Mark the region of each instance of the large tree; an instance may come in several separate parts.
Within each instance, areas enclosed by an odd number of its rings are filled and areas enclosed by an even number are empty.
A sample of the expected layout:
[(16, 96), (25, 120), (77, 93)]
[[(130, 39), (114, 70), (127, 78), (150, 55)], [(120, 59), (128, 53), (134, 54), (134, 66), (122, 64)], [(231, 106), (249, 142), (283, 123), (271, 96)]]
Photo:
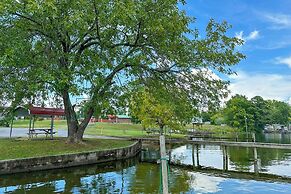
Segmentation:
[(251, 102), (253, 105), (253, 110), (252, 110), (254, 118), (254, 127), (259, 130), (265, 129), (264, 128), (265, 125), (270, 123), (270, 119), (269, 115), (270, 111), (270, 107), (266, 101), (260, 96), (256, 96), (252, 98), (251, 97)]
[[(235, 50), (236, 46), (242, 44), (242, 40), (224, 35), (230, 26), (226, 22), (218, 23), (211, 19), (207, 26), (205, 36), (199, 35), (198, 30), (188, 28), (194, 19), (187, 16), (178, 8), (178, 4), (186, 2), (182, 0), (127, 0), (123, 1), (109, 0), (8, 0), (1, 0), (0, 5), (0, 65), (1, 97), (13, 101), (14, 105), (30, 101), (36, 97), (55, 96), (62, 98), (67, 120), (69, 141), (78, 142), (82, 140), (84, 131), (92, 115), (101, 110), (104, 104), (109, 104), (115, 97), (120, 95), (120, 86), (149, 77), (165, 84), (172, 84), (176, 80), (185, 85), (184, 89), (199, 92), (206, 94), (204, 102), (214, 102), (220, 89), (225, 88), (224, 82), (218, 80), (214, 81), (197, 73), (203, 69), (207, 68), (227, 74), (232, 72), (229, 67), (238, 63), (244, 56)], [(71, 98), (80, 95), (89, 96), (87, 112), (83, 121), (78, 121)]]
[(236, 127), (242, 129), (244, 129), (247, 124), (248, 129), (252, 130), (256, 129), (254, 127), (254, 111), (253, 104), (247, 98), (247, 97), (240, 95), (234, 95), (226, 104), (226, 106), (223, 111), (226, 122), (229, 126)]
[(284, 102), (273, 100), (268, 100), (267, 102), (269, 109), (268, 116), (269, 124), (282, 124), (287, 125), (289, 124), (289, 120), (291, 113), (291, 109), (290, 105)]

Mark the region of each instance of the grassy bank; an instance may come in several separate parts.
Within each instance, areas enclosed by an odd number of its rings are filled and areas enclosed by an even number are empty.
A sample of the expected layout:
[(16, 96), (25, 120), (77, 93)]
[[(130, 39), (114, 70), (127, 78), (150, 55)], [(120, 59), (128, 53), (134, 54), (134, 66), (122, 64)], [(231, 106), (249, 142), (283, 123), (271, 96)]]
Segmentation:
[(21, 140), (16, 139), (12, 140), (8, 139), (0, 139), (0, 160), (13, 159), (22, 158), (35, 157), (55, 155), (73, 153), (83, 152), (90, 151), (96, 151), (123, 147), (131, 145), (134, 142), (130, 141), (115, 140), (101, 139), (85, 139), (84, 142), (86, 144), (66, 144), (65, 139), (60, 138), (53, 140), (45, 140), (41, 139), (35, 140)]

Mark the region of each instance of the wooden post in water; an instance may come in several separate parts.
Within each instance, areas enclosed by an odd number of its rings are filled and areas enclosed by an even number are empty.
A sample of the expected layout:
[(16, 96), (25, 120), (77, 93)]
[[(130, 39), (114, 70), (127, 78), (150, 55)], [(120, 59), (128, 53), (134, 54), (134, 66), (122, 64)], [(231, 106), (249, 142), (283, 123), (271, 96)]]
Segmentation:
[(227, 146), (223, 146), (225, 147), (225, 158), (226, 164), (225, 162), (226, 168), (225, 168), (227, 172), (228, 170), (228, 153)]
[(197, 168), (200, 168), (199, 159), (199, 146), (198, 148), (199, 145), (198, 144), (194, 146), (196, 146), (196, 158), (197, 164)]
[(162, 174), (162, 184), (163, 194), (168, 194), (168, 172), (167, 163), (166, 152), (165, 141), (165, 137), (162, 133), (160, 136), (160, 152), (161, 158)]
[(193, 168), (195, 168), (195, 151), (194, 153), (195, 146), (196, 145), (192, 144), (192, 158)]
[(228, 170), (228, 160), (227, 147), (226, 146), (222, 146), (223, 150), (223, 170), (226, 171)]
[(254, 171), (257, 175), (259, 173), (258, 162), (257, 148), (255, 146), (254, 151)]
[(257, 142), (256, 141), (255, 133), (252, 133), (252, 136), (253, 142)]

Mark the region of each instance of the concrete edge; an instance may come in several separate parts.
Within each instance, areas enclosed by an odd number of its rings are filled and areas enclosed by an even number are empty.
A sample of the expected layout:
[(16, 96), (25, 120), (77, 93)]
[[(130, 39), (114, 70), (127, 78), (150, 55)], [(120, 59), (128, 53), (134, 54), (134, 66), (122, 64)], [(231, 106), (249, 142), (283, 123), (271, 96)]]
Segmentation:
[(93, 153), (104, 151), (111, 151), (116, 150), (129, 148), (133, 146), (138, 143), (138, 140), (133, 140), (127, 139), (129, 140), (123, 140), (126, 141), (135, 141), (135, 142), (128, 146), (118, 148), (108, 149), (88, 151), (79, 152), (75, 153), (59, 154), (46, 156), (32, 157), (20, 158), (14, 159), (0, 160), (0, 164), (2, 162), (23, 160), (30, 159), (37, 159), (49, 157), (63, 156), (79, 154), (85, 153), (83, 154)]
[(132, 144), (128, 146), (119, 148), (102, 150), (96, 151), (82, 152), (69, 154), (65, 154), (49, 156), (30, 158), (15, 159), (9, 160), (0, 160), (0, 175), (34, 171), (54, 169), (70, 167), (90, 164), (94, 164), (125, 159), (133, 157), (137, 155), (141, 150), (142, 145), (141, 141), (137, 141)]

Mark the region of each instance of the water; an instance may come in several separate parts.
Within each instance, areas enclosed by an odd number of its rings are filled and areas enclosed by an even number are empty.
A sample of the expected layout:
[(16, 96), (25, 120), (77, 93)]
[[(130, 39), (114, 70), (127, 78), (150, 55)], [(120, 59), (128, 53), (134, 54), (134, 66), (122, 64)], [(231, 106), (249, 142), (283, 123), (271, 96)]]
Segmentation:
[[(76, 193), (158, 193), (160, 177), (158, 165), (146, 163), (141, 163), (137, 161), (131, 162), (126, 161), (117, 163), (119, 164), (94, 165), (83, 167), (37, 172), (27, 174), (26, 173), (1, 177), (0, 189), (0, 193)], [(170, 189), (171, 193), (265, 193), (290, 193), (291, 189), (291, 184), (283, 183), (275, 183), (251, 180), (220, 177), (209, 173), (204, 173), (187, 170), (173, 167), (175, 168), (171, 168), (170, 181)]]
[(291, 133), (286, 133), (288, 134), (282, 133), (257, 133), (256, 135), (256, 139), (258, 142), (275, 143), (287, 144), (291, 144)]
[[(237, 133), (239, 134), (234, 133), (230, 133), (222, 134), (223, 133), (219, 134), (213, 135), (198, 136), (191, 138), (194, 140), (202, 140), (206, 139), (222, 141), (237, 141), (242, 142), (253, 141), (253, 134), (251, 133), (245, 134), (247, 133)], [(291, 144), (291, 133), (255, 133), (255, 140), (256, 142), (271, 143), (288, 144)]]
[[(197, 167), (197, 148), (190, 145), (174, 145), (169, 154), (172, 162), (176, 164), (182, 164), (182, 166), (171, 165), (170, 180), (170, 189), (171, 193), (262, 193), (266, 194), (271, 193), (291, 193), (291, 154), (289, 150), (261, 149), (257, 150), (260, 161), (259, 171), (267, 175), (257, 175), (253, 173), (254, 169), (253, 153), (251, 148), (227, 148), (228, 171), (223, 169), (223, 156), (225, 152), (220, 146), (198, 146), (198, 158), (200, 166), (211, 167), (210, 170), (199, 168), (193, 168), (193, 160)], [(54, 170), (29, 173), (23, 173), (12, 175), (0, 176), (0, 193), (88, 193), (158, 193), (160, 188), (160, 166), (154, 163), (147, 163), (153, 159), (158, 158), (157, 146), (153, 145), (145, 145), (143, 153), (138, 157), (128, 160), (109, 163)], [(276, 176), (283, 176), (283, 178), (276, 178)], [(275, 178), (270, 174), (276, 174)], [(141, 162), (142, 159), (148, 162)], [(242, 171), (246, 173), (240, 173)]]
[[(187, 145), (175, 145), (172, 148), (168, 147), (170, 159), (171, 162), (175, 164), (181, 164), (198, 166), (202, 167), (206, 167), (210, 168), (224, 170), (224, 163), (228, 164), (227, 165), (227, 170), (231, 171), (244, 172), (255, 172), (255, 167), (257, 167), (258, 173), (271, 174), (287, 177), (291, 178), (291, 150), (278, 149), (256, 148), (257, 152), (258, 160), (255, 165), (254, 148), (236, 147), (227, 147), (225, 152), (222, 146), (210, 145), (200, 145), (197, 147), (188, 143)], [(146, 160), (156, 160), (159, 156), (158, 157), (159, 150), (158, 146), (152, 146), (152, 144), (149, 148), (145, 148), (149, 151), (143, 153), (143, 157)], [(223, 161), (223, 156), (225, 156), (227, 160)]]

